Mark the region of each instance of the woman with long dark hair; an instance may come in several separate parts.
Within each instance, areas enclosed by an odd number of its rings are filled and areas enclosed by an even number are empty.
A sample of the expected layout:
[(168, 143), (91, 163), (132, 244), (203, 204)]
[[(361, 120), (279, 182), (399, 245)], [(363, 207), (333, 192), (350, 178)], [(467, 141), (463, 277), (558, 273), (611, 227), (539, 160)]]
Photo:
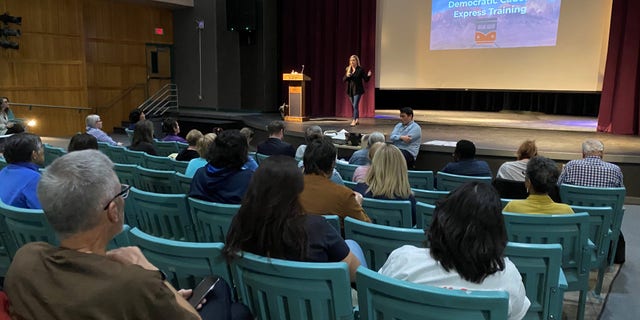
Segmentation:
[(237, 258), (242, 251), (269, 257), (296, 261), (319, 262), (335, 262), (344, 261), (349, 265), (351, 280), (355, 280), (355, 271), (360, 264), (338, 232), (322, 216), (305, 214), (298, 200), (304, 185), (303, 176), (294, 159), (286, 156), (276, 155), (264, 160), (254, 174), (245, 195), (241, 206), (230, 227), (223, 252), (229, 259)]
[(148, 120), (142, 120), (137, 123), (135, 127), (131, 146), (129, 148), (130, 150), (139, 151), (143, 151), (151, 155), (157, 155), (157, 151), (154, 145), (153, 134), (153, 125), (152, 121)]
[(353, 126), (358, 125), (359, 113), (359, 102), (362, 95), (365, 91), (364, 90), (363, 80), (368, 82), (372, 74), (369, 70), (366, 74), (360, 64), (360, 58), (356, 55), (351, 55), (349, 59), (349, 64), (345, 69), (345, 74), (343, 77), (343, 81), (347, 83), (347, 94), (350, 98), (353, 110), (352, 121), (350, 125)]

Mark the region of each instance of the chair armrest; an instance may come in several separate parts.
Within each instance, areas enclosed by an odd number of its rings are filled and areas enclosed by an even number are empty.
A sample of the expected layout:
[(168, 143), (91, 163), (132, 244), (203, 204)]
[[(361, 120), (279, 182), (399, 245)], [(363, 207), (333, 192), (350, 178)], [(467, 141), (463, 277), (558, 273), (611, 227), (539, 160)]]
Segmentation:
[(594, 250), (597, 248), (593, 241), (590, 239), (588, 239), (588, 245), (589, 249)]
[(563, 290), (564, 291), (568, 288), (568, 284), (566, 278), (566, 277), (562, 269), (560, 269), (559, 276), (559, 288)]

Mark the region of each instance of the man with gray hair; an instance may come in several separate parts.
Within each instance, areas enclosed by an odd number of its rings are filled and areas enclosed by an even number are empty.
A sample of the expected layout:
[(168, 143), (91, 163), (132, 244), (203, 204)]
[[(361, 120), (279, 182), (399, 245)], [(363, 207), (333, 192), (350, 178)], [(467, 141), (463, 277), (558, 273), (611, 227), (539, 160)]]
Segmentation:
[(27, 319), (200, 319), (198, 312), (183, 298), (191, 294), (190, 290), (178, 292), (165, 280), (163, 274), (147, 260), (138, 247), (124, 247), (109, 251), (105, 250), (108, 244), (123, 228), (125, 199), (131, 186), (121, 185), (113, 169), (113, 163), (98, 150), (85, 150), (70, 153), (55, 160), (44, 173), (38, 186), (38, 195), (48, 221), (60, 240), (60, 248), (41, 242), (28, 243), (18, 250), (7, 273), (4, 288), (11, 302), (12, 318)]
[(349, 160), (349, 164), (358, 165), (369, 165), (370, 161), (368, 157), (368, 153), (371, 146), (377, 142), (385, 142), (385, 137), (383, 133), (379, 132), (373, 132), (365, 137), (364, 142), (366, 141), (366, 147), (354, 152)]
[(601, 141), (594, 139), (588, 139), (582, 143), (582, 151), (583, 159), (570, 161), (564, 167), (558, 180), (558, 184), (568, 184), (580, 186), (604, 188), (611, 187), (623, 187), (623, 175), (620, 168), (616, 165), (602, 160), (604, 152), (604, 146)]

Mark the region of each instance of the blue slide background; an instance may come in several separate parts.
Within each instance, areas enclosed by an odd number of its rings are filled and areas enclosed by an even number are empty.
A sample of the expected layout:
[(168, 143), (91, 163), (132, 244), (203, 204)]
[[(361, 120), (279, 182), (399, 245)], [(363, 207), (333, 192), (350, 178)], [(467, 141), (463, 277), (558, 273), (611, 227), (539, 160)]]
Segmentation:
[(430, 50), (470, 49), (483, 48), (502, 48), (548, 46), (556, 46), (561, 0), (486, 0), (466, 1), (432, 0), (432, 9), (430, 43)]

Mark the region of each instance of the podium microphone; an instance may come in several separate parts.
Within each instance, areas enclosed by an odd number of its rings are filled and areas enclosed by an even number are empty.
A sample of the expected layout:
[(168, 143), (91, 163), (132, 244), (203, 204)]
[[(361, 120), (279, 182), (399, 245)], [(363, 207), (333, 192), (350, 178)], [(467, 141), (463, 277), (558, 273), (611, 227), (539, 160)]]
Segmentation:
[(302, 65), (301, 72), (299, 73), (304, 74), (304, 69), (305, 65), (303, 63)]

